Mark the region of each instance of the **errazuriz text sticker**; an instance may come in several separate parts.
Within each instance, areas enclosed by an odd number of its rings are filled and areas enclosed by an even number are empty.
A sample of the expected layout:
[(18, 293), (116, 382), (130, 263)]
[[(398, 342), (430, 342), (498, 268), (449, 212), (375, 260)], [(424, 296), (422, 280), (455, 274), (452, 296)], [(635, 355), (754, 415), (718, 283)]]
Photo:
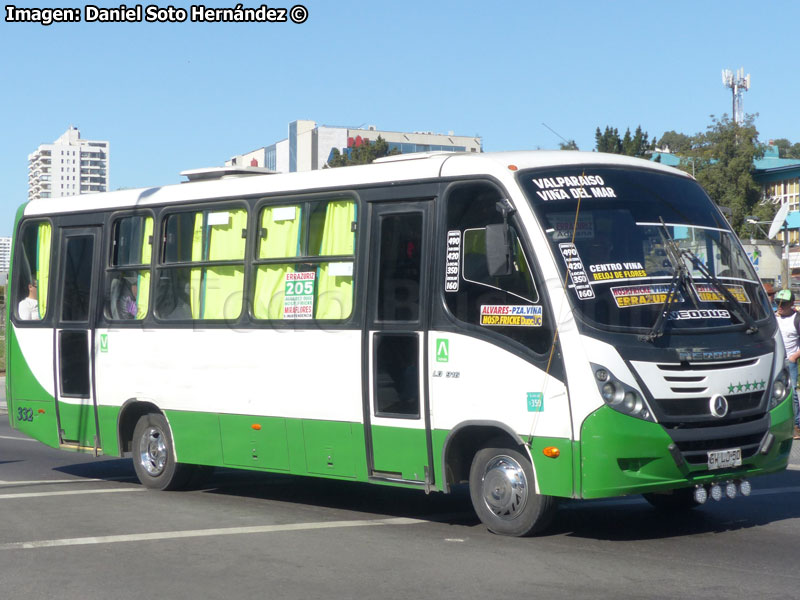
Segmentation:
[(574, 232), (574, 239), (590, 239), (594, 238), (594, 222), (591, 213), (583, 213), (578, 216), (577, 223), (574, 214), (570, 213), (558, 213), (547, 216), (553, 230), (552, 237), (553, 241), (572, 241)]
[(592, 276), (592, 281), (604, 281), (644, 277), (648, 276), (641, 262), (635, 261), (632, 262), (617, 262), (594, 264), (589, 266), (589, 270)]
[(534, 305), (481, 305), (480, 324), (484, 326), (517, 326), (542, 327), (542, 306)]
[[(616, 304), (620, 308), (625, 308), (648, 305), (658, 304), (662, 304), (666, 301), (670, 287), (669, 283), (661, 285), (630, 286), (620, 287), (614, 287), (610, 288)], [(673, 292), (673, 296), (677, 302), (683, 302), (683, 297), (677, 290)]]
[(587, 199), (598, 198), (616, 198), (617, 196), (614, 189), (606, 185), (602, 177), (598, 175), (582, 175), (578, 176), (548, 177), (533, 178), (532, 181), (536, 187), (536, 194), (542, 201), (565, 200), (583, 198)]
[(445, 287), (445, 292), (457, 292), (459, 289), (459, 272), (461, 252), (461, 232), (457, 230), (447, 232), (447, 247), (446, 264)]
[[(709, 284), (695, 283), (694, 287), (696, 295), (701, 302), (724, 302), (724, 298), (717, 288)], [(725, 285), (726, 288), (736, 300), (742, 303), (750, 303), (750, 299), (742, 285)]]
[(570, 278), (575, 290), (577, 297), (582, 300), (591, 299), (595, 297), (576, 247), (573, 243), (560, 243), (559, 248), (566, 265)]
[(311, 319), (313, 316), (313, 311), (315, 280), (316, 272), (293, 272), (285, 274), (285, 287), (283, 319)]

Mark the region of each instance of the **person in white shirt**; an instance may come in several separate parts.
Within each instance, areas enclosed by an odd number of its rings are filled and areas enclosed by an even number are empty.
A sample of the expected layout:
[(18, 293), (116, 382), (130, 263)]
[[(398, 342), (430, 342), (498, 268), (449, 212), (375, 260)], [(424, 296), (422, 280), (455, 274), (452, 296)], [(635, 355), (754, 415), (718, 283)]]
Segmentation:
[(22, 320), (39, 320), (38, 301), (38, 290), (37, 283), (35, 280), (28, 283), (28, 296), (19, 302), (18, 310), (19, 318)]
[(800, 317), (794, 308), (794, 293), (788, 289), (777, 291), (775, 298), (778, 304), (776, 315), (779, 328), (781, 332), (786, 353), (786, 359), (785, 366), (789, 369), (790, 379), (790, 385), (794, 395), (793, 401), (795, 418), (794, 433), (794, 439), (800, 439), (800, 409), (796, 389), (798, 374), (798, 358), (800, 358)]

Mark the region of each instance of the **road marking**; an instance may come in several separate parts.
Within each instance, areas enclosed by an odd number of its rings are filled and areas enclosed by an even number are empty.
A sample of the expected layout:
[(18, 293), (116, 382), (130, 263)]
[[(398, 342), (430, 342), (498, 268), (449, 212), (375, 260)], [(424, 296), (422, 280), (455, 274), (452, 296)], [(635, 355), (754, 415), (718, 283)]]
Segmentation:
[(299, 531), (370, 526), (399, 525), (407, 525), (427, 523), (425, 520), (401, 517), (371, 520), (318, 522), (275, 525), (174, 531), (92, 537), (58, 539), (0, 544), (0, 550), (26, 549), (103, 544), (190, 538), (203, 537)]
[(147, 488), (139, 487), (132, 487), (130, 488), (118, 488), (104, 489), (82, 490), (61, 491), (39, 492), (34, 492), (10, 494), (0, 494), (0, 500), (26, 498), (73, 495), (98, 494), (108, 493), (129, 492), (136, 492), (145, 491)]
[(12, 436), (6, 436), (0, 435), (0, 439), (12, 440), (16, 441), (37, 442), (39, 441), (31, 438), (24, 438)]
[(0, 486), (16, 486), (33, 485), (56, 484), (74, 483), (95, 482), (135, 481), (138, 478), (131, 476), (127, 477), (109, 478), (83, 478), (43, 480), (22, 480), (18, 481), (10, 480), (0, 480)]

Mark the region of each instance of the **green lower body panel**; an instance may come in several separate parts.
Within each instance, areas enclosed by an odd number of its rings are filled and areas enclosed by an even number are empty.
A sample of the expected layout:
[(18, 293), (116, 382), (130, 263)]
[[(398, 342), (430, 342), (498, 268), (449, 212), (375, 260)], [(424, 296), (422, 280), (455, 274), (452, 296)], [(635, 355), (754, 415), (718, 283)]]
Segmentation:
[(274, 417), (204, 413), (184, 411), (165, 411), (172, 431), (178, 461), (191, 464), (237, 467), (248, 469), (366, 481), (366, 463), (363, 425), (357, 423), (293, 419)]
[[(573, 460), (573, 450), (571, 440), (563, 438), (534, 437), (530, 448), (535, 470), (540, 494), (561, 497), (572, 497), (574, 493)], [(544, 448), (554, 448), (558, 450), (558, 454), (555, 458), (544, 454)]]
[(791, 447), (793, 414), (791, 400), (787, 399), (770, 412), (771, 422), (770, 431), (776, 438), (767, 454), (760, 454), (744, 459), (741, 467), (709, 471), (706, 465), (685, 465), (679, 467), (669, 450), (672, 440), (661, 425), (633, 418), (606, 407), (599, 408), (584, 421), (581, 432), (580, 451), (581, 462), (580, 497), (595, 498), (660, 491), (737, 477), (750, 477), (786, 469)]
[(372, 426), (372, 438), (374, 465), (374, 470), (380, 474), (394, 475), (408, 481), (425, 481), (425, 468), (428, 464), (428, 459), (426, 433), (424, 429), (418, 429), (378, 426)]

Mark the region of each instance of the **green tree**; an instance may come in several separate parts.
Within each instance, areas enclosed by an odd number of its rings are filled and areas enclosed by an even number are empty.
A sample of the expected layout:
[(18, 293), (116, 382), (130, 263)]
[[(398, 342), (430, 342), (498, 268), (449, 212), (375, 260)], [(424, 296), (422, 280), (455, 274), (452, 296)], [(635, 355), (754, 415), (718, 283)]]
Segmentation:
[(579, 149), (575, 140), (571, 139), (567, 141), (559, 143), (560, 150), (571, 150), (578, 151)]
[(658, 147), (663, 148), (668, 148), (671, 153), (678, 154), (683, 154), (689, 152), (692, 147), (692, 137), (671, 130), (664, 133), (658, 142)]
[(620, 138), (618, 129), (607, 126), (602, 134), (598, 126), (595, 133), (596, 145), (595, 150), (599, 152), (603, 152), (633, 156), (642, 157), (646, 155), (648, 151), (652, 149), (652, 145), (648, 140), (648, 133), (642, 131), (641, 126), (637, 126), (635, 133), (631, 135), (630, 128), (626, 129), (624, 136)]
[(682, 161), (681, 168), (695, 175), (698, 182), (702, 185), (714, 202), (731, 210), (730, 223), (740, 236), (746, 234), (745, 216), (753, 215), (762, 220), (772, 219), (774, 207), (760, 205), (761, 188), (753, 179), (753, 160), (763, 156), (763, 148), (758, 141), (758, 132), (754, 124), (756, 115), (747, 115), (741, 126), (724, 114), (721, 119), (711, 116), (712, 122), (704, 133), (700, 133), (692, 138), (692, 147), (686, 154), (686, 160)]
[(332, 152), (333, 156), (328, 162), (327, 167), (332, 168), (346, 166), (368, 164), (378, 158), (399, 154), (399, 150), (389, 148), (388, 142), (379, 135), (375, 142), (370, 142), (364, 143), (360, 146), (352, 148), (350, 153), (342, 153), (337, 149), (334, 148)]
[(773, 141), (773, 145), (777, 146), (779, 150), (779, 158), (793, 158), (800, 159), (800, 143), (791, 144), (789, 140), (785, 138), (780, 138)]

